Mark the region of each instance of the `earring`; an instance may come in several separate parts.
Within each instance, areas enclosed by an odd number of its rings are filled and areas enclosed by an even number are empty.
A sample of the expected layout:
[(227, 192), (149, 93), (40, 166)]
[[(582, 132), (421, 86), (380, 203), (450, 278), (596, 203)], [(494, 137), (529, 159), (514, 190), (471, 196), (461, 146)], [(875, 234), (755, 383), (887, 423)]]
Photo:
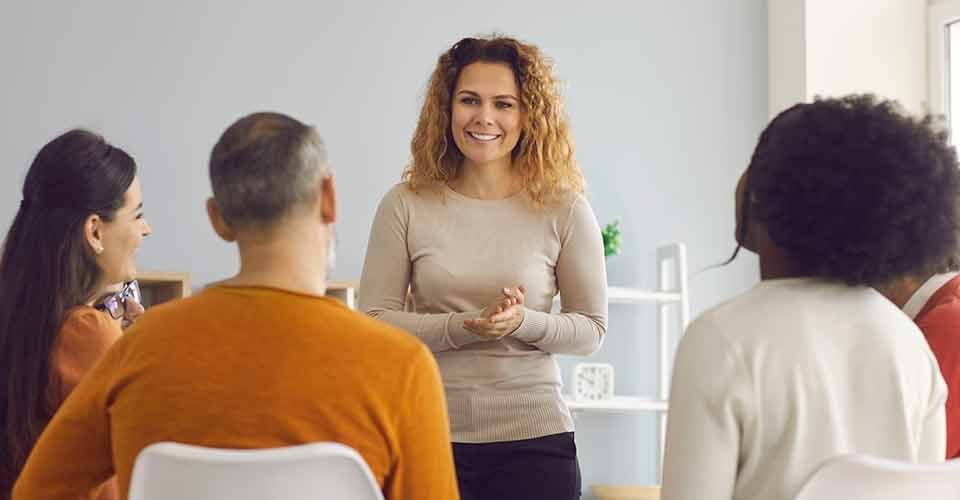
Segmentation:
[(98, 255), (102, 253), (104, 249), (103, 246), (98, 246), (95, 250), (95, 251)]

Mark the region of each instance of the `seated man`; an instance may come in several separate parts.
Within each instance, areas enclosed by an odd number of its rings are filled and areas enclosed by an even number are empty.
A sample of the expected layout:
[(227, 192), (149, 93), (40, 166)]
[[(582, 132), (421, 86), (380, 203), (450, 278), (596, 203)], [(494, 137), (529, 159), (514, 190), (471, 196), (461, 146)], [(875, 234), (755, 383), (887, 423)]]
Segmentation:
[[(903, 277), (884, 287), (878, 288), (882, 293), (914, 320), (924, 335), (938, 361), (940, 369), (948, 388), (948, 395), (946, 401), (946, 430), (947, 434), (946, 459), (960, 458), (960, 275), (955, 271), (934, 273), (930, 272), (923, 274), (924, 278), (909, 276)], [(944, 271), (955, 266), (946, 262), (939, 270)]]
[(43, 433), (14, 489), (14, 500), (73, 499), (83, 497), (116, 472), (122, 493), (129, 489), (133, 464), (140, 450), (155, 442), (170, 441), (220, 448), (269, 448), (321, 441), (340, 442), (361, 453), (388, 499), (454, 499), (458, 497), (444, 398), (435, 361), (425, 346), (405, 332), (351, 311), (334, 299), (324, 297), (327, 259), (336, 212), (333, 181), (326, 162), (324, 146), (314, 130), (287, 116), (260, 112), (237, 121), (223, 134), (210, 156), (210, 174), (214, 196), (206, 206), (215, 231), (222, 239), (238, 243), (241, 264), (239, 274), (184, 300), (158, 306), (139, 319), (80, 384)]

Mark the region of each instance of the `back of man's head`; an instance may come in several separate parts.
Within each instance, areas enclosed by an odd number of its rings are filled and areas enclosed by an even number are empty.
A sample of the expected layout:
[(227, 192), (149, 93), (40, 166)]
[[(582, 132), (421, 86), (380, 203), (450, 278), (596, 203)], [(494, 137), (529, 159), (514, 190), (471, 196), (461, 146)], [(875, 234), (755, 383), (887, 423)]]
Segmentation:
[(265, 230), (294, 212), (314, 206), (319, 194), (320, 181), (329, 175), (324, 144), (314, 129), (288, 116), (279, 113), (261, 112), (243, 117), (230, 126), (222, 135), (211, 153), (209, 169), (214, 198), (224, 221), (234, 231)]

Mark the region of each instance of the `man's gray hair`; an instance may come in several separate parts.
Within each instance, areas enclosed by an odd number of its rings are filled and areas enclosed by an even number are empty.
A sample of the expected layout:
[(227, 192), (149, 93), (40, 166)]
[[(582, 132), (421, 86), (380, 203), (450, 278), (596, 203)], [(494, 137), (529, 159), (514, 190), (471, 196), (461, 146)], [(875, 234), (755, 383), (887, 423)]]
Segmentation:
[(213, 149), (210, 157), (209, 170), (214, 197), (225, 221), (234, 229), (265, 229), (302, 206), (316, 202), (319, 191), (320, 181), (330, 175), (324, 143), (314, 129), (288, 116), (279, 113), (261, 112), (243, 117), (230, 126), (223, 134)]

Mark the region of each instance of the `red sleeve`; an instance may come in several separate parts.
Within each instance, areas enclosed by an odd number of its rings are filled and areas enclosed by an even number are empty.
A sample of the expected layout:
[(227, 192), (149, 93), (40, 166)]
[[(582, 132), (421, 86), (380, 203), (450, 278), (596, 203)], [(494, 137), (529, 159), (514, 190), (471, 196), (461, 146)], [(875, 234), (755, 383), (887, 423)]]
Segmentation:
[(947, 438), (947, 448), (946, 459), (960, 457), (960, 303), (949, 303), (937, 307), (927, 313), (918, 321), (918, 325), (923, 332), (929, 345), (937, 360), (941, 371), (948, 388), (948, 395), (946, 403)]

